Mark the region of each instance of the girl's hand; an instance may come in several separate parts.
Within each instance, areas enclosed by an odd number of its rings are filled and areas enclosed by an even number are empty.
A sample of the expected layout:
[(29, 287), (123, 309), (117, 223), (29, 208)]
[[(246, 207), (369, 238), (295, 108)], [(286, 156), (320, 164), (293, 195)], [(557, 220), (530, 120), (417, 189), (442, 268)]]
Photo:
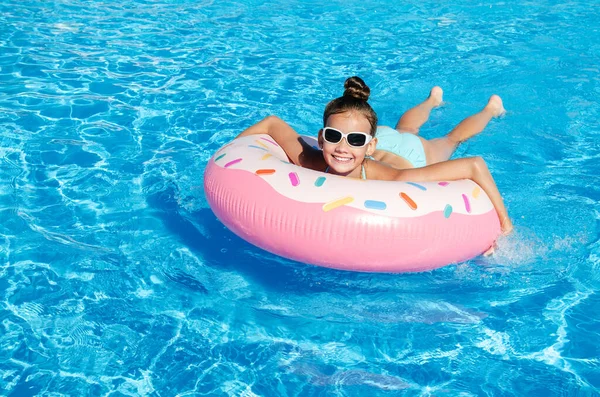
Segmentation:
[(513, 231), (514, 227), (510, 219), (511, 218), (505, 217), (502, 219), (501, 220), (501, 227), (502, 235), (507, 236), (505, 235), (509, 235)]
[(483, 253), (484, 256), (487, 257), (492, 256), (490, 255), (494, 254), (496, 248), (496, 244), (494, 243), (488, 250)]
[[(501, 221), (501, 228), (502, 236), (506, 236), (510, 234), (514, 229), (514, 227), (509, 217), (504, 217)], [(488, 257), (495, 253), (497, 246), (495, 241), (494, 244), (487, 250), (482, 254), (486, 257)]]

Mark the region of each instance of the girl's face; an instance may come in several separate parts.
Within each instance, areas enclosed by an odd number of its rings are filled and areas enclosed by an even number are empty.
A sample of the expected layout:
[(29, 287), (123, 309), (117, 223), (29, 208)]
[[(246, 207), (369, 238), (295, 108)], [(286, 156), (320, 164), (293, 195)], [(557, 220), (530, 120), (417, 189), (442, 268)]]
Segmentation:
[[(323, 129), (319, 131), (318, 141), (320, 146), (323, 150), (323, 156), (325, 161), (329, 167), (329, 172), (333, 174), (361, 178), (361, 172), (360, 167), (365, 157), (371, 155), (375, 151), (376, 143), (376, 138), (373, 138), (369, 143), (362, 147), (356, 147), (349, 145), (346, 138), (335, 144), (327, 142), (323, 137)], [(355, 112), (347, 112), (330, 115), (327, 121), (326, 127), (332, 127), (344, 133), (355, 132), (363, 132), (370, 135), (371, 126), (368, 120), (362, 114)]]

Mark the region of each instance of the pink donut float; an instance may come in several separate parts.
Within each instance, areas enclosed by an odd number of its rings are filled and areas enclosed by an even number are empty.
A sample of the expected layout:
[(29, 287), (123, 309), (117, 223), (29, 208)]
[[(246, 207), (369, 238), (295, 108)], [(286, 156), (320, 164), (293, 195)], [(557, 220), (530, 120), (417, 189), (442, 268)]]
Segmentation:
[[(290, 163), (284, 151), (268, 135), (254, 135), (236, 139), (220, 148), (208, 163), (205, 173), (204, 186), (209, 205), (220, 221), (241, 238), (269, 252), (297, 261), (336, 269), (370, 272), (402, 272), (423, 271), (466, 260), (482, 253), (490, 247), (500, 234), (499, 218), (488, 197), (477, 184), (470, 180), (446, 181), (422, 183), (361, 180), (328, 174), (303, 168)], [(314, 138), (303, 137), (307, 143), (316, 145)]]

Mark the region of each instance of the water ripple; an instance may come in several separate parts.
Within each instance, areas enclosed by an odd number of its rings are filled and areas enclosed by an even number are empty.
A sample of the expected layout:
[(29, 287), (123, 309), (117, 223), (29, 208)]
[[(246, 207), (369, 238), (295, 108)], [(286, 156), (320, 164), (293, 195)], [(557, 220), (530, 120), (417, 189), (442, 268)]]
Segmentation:
[[(599, 134), (597, 13), (584, 2), (447, 4), (436, 2), (258, 2), (169, 1), (97, 2), (84, 6), (71, 0), (46, 3), (9, 1), (0, 4), (0, 370), (0, 388), (10, 395), (294, 395), (536, 395), (597, 394), (599, 257)], [(433, 112), (421, 135), (438, 138), (485, 104), (491, 93), (503, 95), (508, 115), (491, 123), (482, 134), (460, 147), (456, 156), (482, 155), (488, 162), (517, 226), (515, 234), (498, 242), (497, 254), (417, 275), (357, 274), (307, 266), (263, 252), (229, 233), (210, 211), (202, 190), (203, 169), (215, 150), (262, 117), (277, 113), (301, 133), (314, 134), (320, 127), (323, 105), (340, 93), (345, 77), (360, 74), (372, 88), (371, 101), (383, 124), (394, 124), (403, 111), (424, 99), (433, 85), (443, 85), (446, 104)]]

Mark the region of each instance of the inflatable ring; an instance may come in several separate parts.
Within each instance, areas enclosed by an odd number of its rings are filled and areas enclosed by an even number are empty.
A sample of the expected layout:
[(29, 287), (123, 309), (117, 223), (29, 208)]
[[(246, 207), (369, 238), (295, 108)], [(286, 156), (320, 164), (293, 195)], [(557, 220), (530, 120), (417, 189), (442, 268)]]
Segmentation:
[[(235, 139), (218, 150), (208, 163), (204, 179), (204, 186), (209, 205), (219, 220), (241, 238), (267, 251), (296, 261), (338, 269), (371, 272), (398, 272), (423, 271), (466, 260), (480, 254), (490, 247), (501, 233), (499, 219), (488, 197), (475, 182), (467, 180), (420, 183), (391, 181), (361, 180), (333, 175), (302, 168), (291, 163), (279, 145), (267, 135), (253, 135)], [(314, 138), (302, 137), (310, 145), (316, 146)]]

